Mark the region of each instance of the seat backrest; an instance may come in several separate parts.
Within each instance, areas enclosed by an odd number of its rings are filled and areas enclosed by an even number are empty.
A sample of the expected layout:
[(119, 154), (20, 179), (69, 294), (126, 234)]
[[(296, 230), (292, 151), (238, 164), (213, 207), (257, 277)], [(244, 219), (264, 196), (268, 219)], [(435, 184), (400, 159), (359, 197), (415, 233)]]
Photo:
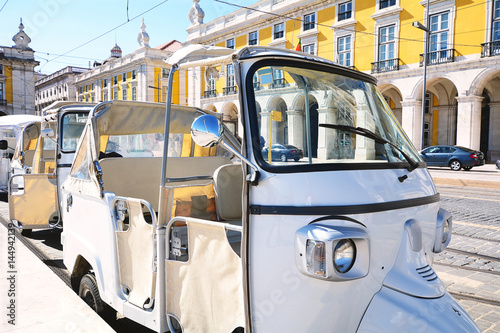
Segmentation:
[(242, 209), (243, 173), (242, 166), (238, 164), (230, 164), (219, 167), (214, 174), (214, 185), (216, 205), (217, 215), (223, 220), (241, 220), (242, 216)]

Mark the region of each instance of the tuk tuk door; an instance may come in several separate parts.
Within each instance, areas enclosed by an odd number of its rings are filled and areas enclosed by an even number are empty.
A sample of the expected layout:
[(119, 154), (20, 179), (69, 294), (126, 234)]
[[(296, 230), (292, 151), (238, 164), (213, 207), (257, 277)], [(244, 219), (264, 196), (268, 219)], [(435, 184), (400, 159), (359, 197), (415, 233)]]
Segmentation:
[(55, 152), (50, 140), (40, 137), (33, 162), (32, 174), (23, 174), (13, 175), (10, 180), (9, 193), (9, 206), (10, 220), (23, 229), (39, 229), (49, 227), (52, 222), (57, 224), (58, 219), (57, 194), (57, 184), (55, 170)]

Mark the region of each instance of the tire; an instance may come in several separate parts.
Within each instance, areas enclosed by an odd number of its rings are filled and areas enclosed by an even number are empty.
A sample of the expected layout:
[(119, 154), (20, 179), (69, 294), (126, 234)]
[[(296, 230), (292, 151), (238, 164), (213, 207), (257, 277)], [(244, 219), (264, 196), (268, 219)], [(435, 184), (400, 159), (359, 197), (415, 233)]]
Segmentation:
[(459, 171), (462, 167), (462, 163), (458, 160), (452, 160), (449, 165), (451, 169), (451, 170), (455, 171)]
[(106, 321), (109, 322), (116, 319), (116, 313), (110, 306), (103, 302), (100, 296), (98, 289), (96, 280), (94, 274), (87, 274), (82, 277), (80, 282), (79, 291), (79, 296), (100, 316)]
[(27, 237), (31, 236), (32, 232), (32, 229), (22, 229), (21, 234), (22, 235), (26, 237)]
[(281, 162), (287, 162), (287, 158), (285, 154), (281, 154), (280, 157)]
[(295, 163), (296, 162), (300, 161), (299, 160), (298, 156), (297, 158), (294, 158)]
[(464, 167), (462, 168), (466, 171), (469, 171), (473, 168), (471, 167)]

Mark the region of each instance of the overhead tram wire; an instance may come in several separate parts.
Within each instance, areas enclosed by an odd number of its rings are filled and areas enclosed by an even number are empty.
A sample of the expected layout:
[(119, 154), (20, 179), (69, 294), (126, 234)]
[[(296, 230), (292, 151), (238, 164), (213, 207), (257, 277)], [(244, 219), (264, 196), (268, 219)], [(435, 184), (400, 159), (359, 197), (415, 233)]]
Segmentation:
[(6, 0), (5, 2), (0, 9), (0, 13), (2, 11), (8, 2), (10, 0)]
[(143, 12), (137, 15), (131, 19), (126, 21), (127, 22), (122, 23), (115, 27), (107, 31), (76, 47), (52, 59), (51, 59), (42, 66), (39, 70), (41, 71), (42, 68), (50, 62), (60, 57), (65, 56), (69, 53), (70, 53), (96, 40), (114, 31), (124, 25), (134, 20), (158, 7), (163, 4), (167, 2), (169, 0), (165, 0)]
[[(282, 14), (278, 14), (250, 7), (232, 3), (227, 1), (221, 0), (212, 0), (217, 2), (231, 6), (237, 7), (241, 9), (245, 9), (266, 14), (277, 17), (300, 22), (305, 22), (304, 20), (299, 18), (295, 18)], [(378, 38), (380, 34), (361, 31), (353, 29), (339, 27), (338, 29), (340, 30), (352, 32), (366, 35), (370, 35)], [(417, 42), (426, 43), (423, 39), (408, 38), (398, 37), (394, 38), (401, 41)], [(456, 9), (455, 12), (473, 7), (481, 4), (485, 4), (492, 1), (491, 0), (487, 0), (479, 4), (475, 4), (462, 8)], [(451, 43), (447, 45), (470, 47), (480, 47), (480, 45), (464, 44), (455, 44)], [(329, 28), (333, 26), (319, 23), (315, 23), (316, 25)], [(412, 24), (410, 23), (405, 23), (403, 25)]]

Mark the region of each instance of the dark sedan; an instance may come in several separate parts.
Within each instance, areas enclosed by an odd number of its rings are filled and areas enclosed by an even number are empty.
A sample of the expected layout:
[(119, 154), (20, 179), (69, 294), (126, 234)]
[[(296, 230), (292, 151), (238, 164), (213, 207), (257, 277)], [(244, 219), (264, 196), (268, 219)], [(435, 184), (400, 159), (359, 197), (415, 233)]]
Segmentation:
[(457, 171), (462, 168), (467, 171), (476, 166), (480, 166), (485, 164), (484, 154), (482, 152), (459, 146), (450, 146), (441, 145), (437, 146), (432, 146), (425, 149), (420, 152), (422, 159), (430, 166), (450, 167), (452, 170)]
[[(299, 159), (303, 158), (303, 151), (298, 148), (294, 146), (290, 145), (277, 144), (273, 144), (271, 150), (272, 160), (279, 160), (285, 162), (292, 158), (296, 163)], [(262, 150), (262, 154), (265, 160), (267, 160), (269, 151), (267, 146)]]

